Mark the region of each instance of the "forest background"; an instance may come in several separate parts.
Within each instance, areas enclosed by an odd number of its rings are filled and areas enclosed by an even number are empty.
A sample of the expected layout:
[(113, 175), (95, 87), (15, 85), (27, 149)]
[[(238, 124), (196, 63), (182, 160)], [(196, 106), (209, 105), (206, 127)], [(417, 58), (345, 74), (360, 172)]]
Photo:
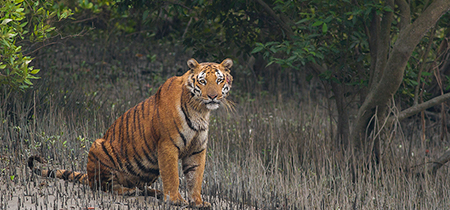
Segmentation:
[(1, 174), (3, 183), (26, 184), (32, 181), (24, 163), (30, 154), (41, 154), (48, 159), (52, 168), (68, 167), (85, 172), (87, 152), (91, 143), (102, 135), (114, 120), (132, 106), (153, 94), (168, 77), (183, 74), (187, 69), (185, 62), (192, 57), (200, 61), (220, 62), (229, 56), (236, 62), (232, 70), (235, 81), (230, 99), (235, 103), (235, 111), (218, 111), (211, 119), (210, 145), (204, 188), (205, 194), (247, 206), (335, 208), (441, 208), (450, 206), (446, 162), (450, 159), (448, 132), (450, 61), (449, 44), (450, 0), (348, 0), (274, 1), (252, 0), (210, 1), (153, 1), (105, 0), (47, 1), (1, 0), (0, 17), (0, 66)]

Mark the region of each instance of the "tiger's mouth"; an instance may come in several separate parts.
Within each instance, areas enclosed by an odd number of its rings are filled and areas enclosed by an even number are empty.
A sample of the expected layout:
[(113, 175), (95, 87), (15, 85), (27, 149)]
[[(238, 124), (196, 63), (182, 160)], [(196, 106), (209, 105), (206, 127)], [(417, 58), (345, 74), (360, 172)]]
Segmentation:
[(209, 110), (214, 110), (218, 108), (219, 108), (220, 102), (221, 101), (215, 100), (208, 100), (210, 101), (205, 101), (204, 103)]

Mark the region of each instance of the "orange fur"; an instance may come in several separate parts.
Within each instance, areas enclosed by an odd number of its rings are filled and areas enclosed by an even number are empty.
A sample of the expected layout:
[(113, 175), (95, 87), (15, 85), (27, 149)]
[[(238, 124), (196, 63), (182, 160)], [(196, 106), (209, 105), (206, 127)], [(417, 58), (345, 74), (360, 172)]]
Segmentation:
[[(56, 178), (69, 177), (65, 180), (78, 181), (87, 184), (93, 189), (98, 189), (116, 192), (120, 194), (133, 194), (136, 187), (142, 190), (151, 184), (160, 176), (162, 177), (164, 198), (173, 204), (180, 205), (189, 204), (182, 197), (179, 190), (178, 159), (182, 161), (183, 172), (186, 178), (189, 201), (195, 207), (210, 207), (209, 203), (201, 201), (201, 188), (204, 172), (210, 111), (218, 108), (220, 104), (229, 105), (225, 99), (231, 87), (233, 78), (230, 74), (230, 69), (233, 64), (232, 59), (226, 59), (221, 63), (199, 63), (191, 58), (187, 63), (190, 69), (182, 76), (169, 78), (158, 90), (155, 95), (131, 108), (115, 121), (102, 138), (95, 141), (89, 151), (87, 167), (87, 175), (65, 170), (56, 170)], [(37, 156), (31, 156), (27, 165), (36, 173), (45, 176), (49, 176), (49, 171), (37, 169), (33, 165), (33, 160), (45, 161)]]

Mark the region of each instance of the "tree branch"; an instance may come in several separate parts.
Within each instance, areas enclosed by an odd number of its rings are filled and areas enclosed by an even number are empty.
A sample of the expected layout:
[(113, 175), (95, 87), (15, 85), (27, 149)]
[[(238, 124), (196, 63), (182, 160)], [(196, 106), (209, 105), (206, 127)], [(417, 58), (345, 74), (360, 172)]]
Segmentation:
[(419, 94), (421, 83), (422, 73), (425, 67), (425, 63), (427, 62), (427, 57), (433, 43), (433, 38), (435, 33), (435, 29), (433, 28), (431, 32), (430, 31), (429, 40), (427, 46), (420, 56), (422, 62), (419, 61), (419, 64), (417, 65), (419, 70), (418, 75), (416, 80), (417, 84), (415, 88), (414, 97), (414, 105), (417, 105), (419, 100)]
[(264, 9), (271, 17), (275, 19), (275, 20), (285, 32), (287, 36), (288, 39), (290, 39), (295, 35), (290, 26), (289, 26), (272, 10), (270, 6), (266, 4), (263, 0), (255, 0), (257, 3), (261, 5)]
[(372, 19), (368, 28), (365, 29), (367, 34), (370, 52), (370, 58), (371, 56), (370, 63), (371, 61), (370, 67), (369, 74), (370, 72), (369, 83), (369, 90), (371, 90), (375, 85), (373, 84), (376, 84), (375, 79), (375, 75), (376, 75), (375, 71), (376, 67), (378, 50), (377, 45), (378, 38), (377, 31), (378, 31), (380, 27), (379, 26), (380, 24), (379, 17), (376, 13), (376, 11), (372, 11), (373, 18)]
[[(385, 11), (383, 14), (382, 18), (377, 15), (376, 18), (381, 18), (381, 22), (377, 28), (377, 55), (376, 64), (373, 81), (374, 86), (369, 88), (375, 88), (377, 83), (381, 80), (385, 71), (386, 64), (388, 60), (388, 56), (390, 47), (390, 43), (391, 39), (390, 34), (390, 30), (394, 16), (393, 12)], [(387, 0), (387, 5), (391, 7), (392, 11), (393, 11), (395, 6), (394, 4), (394, 0)]]
[(399, 16), (400, 16), (400, 20), (399, 27), (400, 31), (405, 27), (409, 25), (411, 20), (410, 13), (410, 8), (408, 2), (405, 1), (407, 0), (395, 0), (396, 5), (397, 4), (400, 11)]
[(397, 119), (399, 121), (403, 120), (420, 112), (426, 109), (440, 104), (446, 101), (450, 100), (450, 93), (446, 93), (446, 94), (436, 97), (425, 102), (411, 107), (400, 112), (397, 116), (393, 116), (389, 117), (388, 121), (388, 125), (392, 125), (393, 121)]
[(430, 173), (433, 175), (435, 175), (438, 169), (442, 167), (444, 164), (450, 160), (450, 150), (448, 150), (443, 154), (435, 161), (434, 161), (432, 166), (429, 170), (429, 174)]
[(316, 75), (317, 76), (318, 76), (326, 71), (326, 67), (321, 66), (316, 63), (310, 62), (309, 61), (306, 65), (306, 67), (310, 68)]

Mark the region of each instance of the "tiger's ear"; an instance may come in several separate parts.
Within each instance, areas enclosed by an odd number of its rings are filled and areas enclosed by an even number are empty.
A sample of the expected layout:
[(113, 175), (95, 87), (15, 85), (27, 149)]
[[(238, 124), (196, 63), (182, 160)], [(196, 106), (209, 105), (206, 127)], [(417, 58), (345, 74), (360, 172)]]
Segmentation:
[(192, 58), (188, 60), (187, 63), (188, 67), (192, 70), (196, 68), (199, 64), (198, 63), (195, 59)]
[(221, 65), (225, 68), (228, 73), (233, 65), (233, 63), (232, 59), (228, 58), (223, 61), (222, 62), (220, 65)]

